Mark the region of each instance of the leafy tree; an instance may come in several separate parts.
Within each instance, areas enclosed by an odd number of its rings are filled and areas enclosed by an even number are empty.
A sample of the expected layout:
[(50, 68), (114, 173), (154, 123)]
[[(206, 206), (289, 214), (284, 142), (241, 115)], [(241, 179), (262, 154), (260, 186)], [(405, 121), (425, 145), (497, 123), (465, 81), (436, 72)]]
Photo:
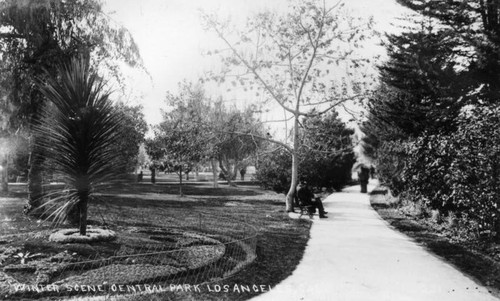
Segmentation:
[(262, 135), (262, 125), (253, 115), (253, 107), (242, 110), (234, 108), (227, 108), (221, 99), (214, 102), (206, 96), (202, 86), (184, 82), (180, 86), (180, 93), (175, 95), (171, 93), (167, 94), (167, 102), (172, 110), (164, 113), (164, 121), (156, 130), (156, 135), (166, 152), (166, 157), (170, 160), (169, 164), (177, 166), (176, 170), (181, 177), (183, 171), (187, 174), (193, 166), (200, 162), (210, 160), (214, 173), (214, 183), (217, 183), (218, 177), (216, 160), (227, 182), (231, 185), (239, 170), (247, 165), (250, 158), (256, 151), (260, 143), (247, 134), (254, 133)]
[(425, 16), (431, 17), (444, 25), (442, 31), (446, 31), (446, 40), (451, 39), (458, 41), (459, 45), (455, 50), (467, 52), (461, 56), (463, 68), (468, 71), (474, 83), (470, 91), (478, 90), (478, 92), (462, 96), (475, 102), (480, 101), (497, 102), (500, 96), (500, 4), (494, 0), (472, 0), (462, 1), (434, 0), (430, 1), (418, 0), (398, 0), (399, 3)]
[(145, 144), (146, 151), (151, 160), (149, 168), (151, 172), (151, 183), (155, 184), (156, 178), (156, 171), (160, 166), (160, 161), (165, 158), (166, 152), (163, 141), (161, 141), (158, 137), (146, 139)]
[(45, 109), (42, 120), (34, 129), (35, 134), (41, 139), (36, 140), (47, 158), (48, 168), (56, 174), (60, 180), (66, 184), (66, 190), (47, 194), (49, 200), (44, 205), (50, 217), (55, 217), (57, 221), (65, 218), (70, 210), (74, 207), (78, 208), (80, 235), (86, 235), (88, 206), (99, 190), (111, 182), (122, 178), (122, 164), (117, 158), (115, 145), (120, 138), (119, 136), (121, 123), (120, 118), (109, 99), (109, 93), (104, 90), (104, 84), (97, 74), (90, 70), (89, 62), (83, 59), (73, 59), (70, 63), (60, 67), (59, 76), (47, 78), (45, 83), (41, 83), (41, 91), (50, 102)]
[(272, 190), (278, 193), (287, 193), (291, 182), (291, 170), (292, 162), (290, 154), (285, 148), (278, 148), (259, 156), (255, 177), (263, 188)]
[[(0, 45), (2, 74), (0, 81), (2, 99), (9, 110), (3, 110), (9, 117), (9, 126), (13, 132), (21, 130), (30, 132), (33, 125), (39, 122), (41, 109), (44, 105), (43, 95), (35, 83), (36, 79), (48, 75), (54, 75), (57, 71), (57, 65), (83, 53), (89, 53), (94, 67), (98, 66), (118, 78), (117, 82), (121, 83), (117, 59), (133, 66), (142, 66), (138, 49), (129, 33), (124, 28), (114, 25), (102, 11), (100, 0), (71, 1), (55, 0), (25, 1), (5, 0), (0, 3)], [(45, 158), (37, 146), (36, 135), (32, 139), (28, 185), (31, 205), (36, 206), (42, 192), (42, 164)]]
[(150, 159), (154, 161), (158, 161), (162, 159), (165, 155), (165, 150), (162, 143), (157, 139), (156, 139), (149, 138), (145, 140), (145, 146), (147, 154), (150, 158)]
[(156, 137), (162, 145), (168, 158), (174, 161), (175, 165), (179, 166), (179, 192), (182, 196), (182, 181), (183, 173), (187, 171), (189, 165), (193, 162), (199, 162), (202, 158), (206, 149), (206, 139), (200, 124), (203, 124), (201, 112), (207, 111), (204, 108), (204, 93), (201, 87), (186, 83), (180, 84), (180, 90), (178, 95), (167, 93), (167, 103), (174, 109), (164, 113), (163, 120), (155, 130)]
[(262, 144), (262, 139), (255, 139), (255, 135), (260, 137), (264, 136), (264, 129), (261, 122), (254, 117), (254, 108), (250, 106), (243, 110), (239, 110), (235, 108), (229, 109), (223, 105), (220, 101), (214, 104), (210, 109), (212, 113), (209, 118), (206, 130), (211, 136), (212, 151), (211, 155), (218, 159), (220, 168), (225, 178), (231, 186), (233, 180), (235, 180), (240, 170), (247, 167), (252, 160), (253, 155), (258, 151)]
[(353, 142), (351, 137), (354, 135), (354, 130), (347, 128), (343, 122), (339, 119), (337, 111), (332, 111), (321, 117), (317, 117), (309, 118), (304, 121), (304, 135), (302, 144), (300, 168), (300, 176), (309, 183), (319, 188), (325, 187), (330, 189), (341, 190), (351, 178), (352, 167), (355, 161), (355, 155), (353, 149)]
[(144, 137), (148, 129), (142, 110), (142, 106), (129, 106), (119, 103), (117, 106), (117, 111), (120, 117), (118, 118), (121, 120), (120, 133), (121, 138), (116, 146), (117, 150), (117, 155), (123, 163), (124, 173), (128, 173), (135, 171), (139, 162), (138, 158), (140, 145), (144, 142)]
[[(299, 178), (308, 182), (308, 184), (319, 189), (323, 188), (340, 190), (351, 178), (351, 172), (355, 159), (352, 140), (353, 130), (346, 127), (344, 123), (339, 119), (337, 112), (333, 111), (323, 116), (306, 119), (301, 134), (301, 149), (299, 150), (301, 161), (299, 165)], [(259, 162), (256, 174), (256, 178), (264, 188), (271, 189), (279, 193), (286, 192), (291, 182), (291, 155), (285, 148), (278, 149), (259, 156)]]
[(340, 2), (329, 8), (325, 1), (298, 1), (291, 4), (287, 13), (282, 15), (267, 12), (261, 13), (248, 20), (245, 32), (237, 32), (234, 43), (225, 23), (212, 16), (205, 16), (206, 27), (215, 32), (226, 45), (228, 49), (218, 53), (226, 67), (221, 74), (215, 74), (211, 77), (221, 82), (232, 79), (230, 83), (235, 86), (240, 85), (245, 91), (254, 91), (259, 95), (263, 94), (286, 113), (293, 122), (292, 133), (289, 141), (280, 141), (266, 137), (261, 138), (275, 143), (288, 150), (292, 157), (290, 186), (286, 198), (286, 211), (293, 211), (293, 197), (298, 180), (300, 156), (300, 123), (302, 118), (320, 115), (332, 110), (336, 106), (342, 103), (359, 97), (367, 80), (361, 76), (354, 76), (355, 71), (362, 67), (366, 61), (355, 51), (364, 39), (371, 35), (371, 22), (353, 18), (344, 9)]

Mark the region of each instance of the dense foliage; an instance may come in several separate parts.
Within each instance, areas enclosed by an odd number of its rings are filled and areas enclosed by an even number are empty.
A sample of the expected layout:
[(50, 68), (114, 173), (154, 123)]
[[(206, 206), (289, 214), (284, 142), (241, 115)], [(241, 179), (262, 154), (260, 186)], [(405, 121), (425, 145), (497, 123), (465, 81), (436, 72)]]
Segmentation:
[(211, 108), (212, 116), (208, 128), (212, 135), (213, 156), (218, 160), (221, 172), (225, 179), (229, 181), (235, 180), (239, 172), (254, 164), (255, 160), (255, 155), (263, 145), (264, 127), (258, 118), (255, 117), (255, 108), (250, 106), (242, 110), (227, 107), (221, 102), (215, 102)]
[(287, 193), (291, 182), (291, 165), (292, 163), (291, 156), (283, 147), (276, 150), (265, 154), (259, 157), (255, 176), (257, 180), (263, 188), (272, 190), (278, 193)]
[(375, 160), (380, 180), (387, 185), (407, 203), (420, 205), (424, 214), (433, 210), (453, 220), (458, 219), (462, 228), (475, 237), (483, 236), (500, 237), (499, 194), (499, 106), (500, 85), (498, 80), (500, 61), (499, 17), (500, 7), (497, 1), (398, 0), (398, 2), (425, 16), (418, 21), (414, 19), (416, 26), (404, 28), (402, 33), (388, 36), (388, 61), (381, 66), (381, 82), (379, 90), (372, 97), (368, 105), (368, 117), (362, 128), (365, 133), (363, 148), (367, 156)]
[(415, 139), (402, 142), (387, 143), (380, 149), (379, 166), (380, 177), (397, 193), (404, 192), (405, 199), (423, 205), (427, 208), (437, 210), (446, 215), (451, 213), (462, 218), (472, 232), (479, 234), (497, 234), (499, 230), (499, 210), (500, 190), (498, 185), (500, 181), (500, 133), (496, 128), (500, 121), (500, 106), (473, 108), (465, 112), (460, 116), (457, 129), (454, 133), (422, 136)]
[(39, 121), (45, 101), (36, 81), (43, 77), (56, 75), (58, 65), (82, 54), (90, 54), (91, 66), (113, 76), (117, 85), (123, 88), (123, 82), (119, 66), (121, 61), (132, 67), (142, 66), (138, 48), (128, 31), (110, 20), (109, 16), (102, 11), (102, 2), (98, 0), (72, 1), (54, 0), (21, 1), (12, 0), (0, 1), (0, 50), (1, 54), (0, 65), (2, 72), (0, 79), (0, 108), (2, 115), (2, 134), (15, 140), (15, 133), (22, 132), (24, 136), (30, 137), (30, 155), (28, 176), (29, 196), (31, 204), (35, 206), (42, 192), (43, 168), (44, 157), (37, 145), (36, 136), (31, 134), (32, 126)]
[[(299, 151), (299, 178), (306, 181), (312, 186), (318, 189), (322, 188), (339, 190), (346, 185), (351, 178), (351, 172), (355, 159), (351, 137), (355, 132), (347, 127), (339, 118), (337, 113), (333, 111), (321, 117), (316, 116), (304, 120), (301, 135), (302, 139), (301, 143), (302, 147)], [(281, 148), (275, 151), (260, 156), (256, 173), (256, 177), (263, 187), (274, 190), (279, 193), (286, 192), (291, 182), (291, 166), (292, 160), (289, 152)]]
[(131, 106), (120, 103), (115, 106), (120, 122), (119, 133), (120, 139), (116, 143), (116, 153), (122, 163), (123, 173), (129, 173), (135, 171), (140, 162), (139, 161), (139, 151), (140, 145), (144, 142), (144, 138), (148, 128), (142, 108), (142, 106)]

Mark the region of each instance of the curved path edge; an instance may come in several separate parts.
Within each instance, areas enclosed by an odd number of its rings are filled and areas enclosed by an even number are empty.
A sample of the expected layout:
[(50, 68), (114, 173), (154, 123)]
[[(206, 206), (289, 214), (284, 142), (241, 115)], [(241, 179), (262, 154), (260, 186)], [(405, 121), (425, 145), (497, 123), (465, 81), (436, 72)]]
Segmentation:
[[(302, 259), (293, 274), (279, 284), (268, 293), (257, 296), (252, 301), (300, 300), (313, 301), (350, 301), (355, 300), (420, 301), (424, 300), (455, 301), (488, 301), (499, 300), (488, 292), (487, 288), (481, 286), (449, 264), (430, 253), (411, 239), (390, 227), (370, 206), (368, 195), (359, 193), (359, 186), (354, 186), (329, 196), (323, 202), (330, 218), (319, 220), (316, 215), (311, 230), (311, 236)], [(371, 183), (368, 189), (373, 189), (376, 183)]]

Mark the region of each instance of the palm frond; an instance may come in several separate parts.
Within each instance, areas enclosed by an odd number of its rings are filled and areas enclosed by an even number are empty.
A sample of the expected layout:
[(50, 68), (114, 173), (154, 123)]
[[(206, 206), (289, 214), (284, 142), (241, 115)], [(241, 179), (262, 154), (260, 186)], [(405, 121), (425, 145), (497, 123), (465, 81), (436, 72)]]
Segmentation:
[(116, 149), (112, 146), (117, 145), (120, 122), (119, 115), (109, 99), (109, 92), (105, 90), (105, 84), (96, 74), (91, 72), (87, 61), (80, 59), (74, 59), (68, 64), (62, 65), (57, 76), (50, 76), (46, 82), (40, 84), (40, 89), (49, 102), (44, 111), (42, 121), (34, 128), (34, 133), (43, 139), (37, 139), (47, 159), (47, 168), (61, 180), (69, 188), (69, 193), (50, 194), (44, 195), (48, 200), (44, 206), (49, 218), (59, 221), (63, 220), (68, 212), (84, 199), (90, 199), (93, 194), (97, 192), (103, 183), (111, 183), (125, 178), (122, 173), (121, 162), (117, 162)]

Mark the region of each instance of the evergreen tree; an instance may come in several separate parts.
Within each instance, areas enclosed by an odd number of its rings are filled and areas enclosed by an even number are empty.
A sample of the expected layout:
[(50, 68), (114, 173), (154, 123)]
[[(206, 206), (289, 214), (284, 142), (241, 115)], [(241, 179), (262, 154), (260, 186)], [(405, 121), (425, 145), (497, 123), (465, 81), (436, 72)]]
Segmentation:
[(467, 70), (461, 69), (461, 59), (464, 52), (456, 48), (461, 44), (456, 39), (450, 36), (449, 30), (436, 27), (435, 22), (431, 20), (425, 20), (418, 23), (414, 20), (414, 26), (406, 28), (406, 32), (399, 34), (388, 35), (385, 45), (388, 52), (388, 60), (379, 67), (380, 73), (380, 85), (367, 104), (368, 112), (368, 117), (361, 127), (362, 131), (367, 135), (363, 138), (363, 148), (371, 158), (376, 157), (376, 149), (381, 145), (381, 141), (403, 140), (412, 137), (417, 137), (425, 133), (452, 132), (456, 126), (456, 119), (464, 103), (462, 96), (473, 87), (473, 83)]
[(445, 26), (448, 39), (455, 39), (458, 43), (458, 48), (468, 52), (462, 58), (464, 67), (475, 81), (475, 89), (480, 93), (472, 93), (468, 96), (473, 101), (480, 100), (490, 102), (497, 102), (500, 96), (500, 3), (496, 0), (434, 0), (430, 1), (424, 0), (396, 0), (401, 4), (423, 15), (428, 16), (440, 22)]
[[(299, 178), (306, 181), (313, 187), (339, 190), (346, 185), (351, 178), (351, 172), (355, 159), (352, 140), (353, 130), (349, 128), (339, 119), (336, 110), (322, 116), (316, 116), (305, 119), (302, 123), (303, 127), (300, 132), (301, 146), (299, 153), (301, 159), (299, 165)], [(290, 168), (292, 163), (290, 152), (283, 148), (279, 148), (259, 156), (256, 178), (264, 188), (271, 189), (279, 193), (284, 192), (290, 187), (292, 176)]]

